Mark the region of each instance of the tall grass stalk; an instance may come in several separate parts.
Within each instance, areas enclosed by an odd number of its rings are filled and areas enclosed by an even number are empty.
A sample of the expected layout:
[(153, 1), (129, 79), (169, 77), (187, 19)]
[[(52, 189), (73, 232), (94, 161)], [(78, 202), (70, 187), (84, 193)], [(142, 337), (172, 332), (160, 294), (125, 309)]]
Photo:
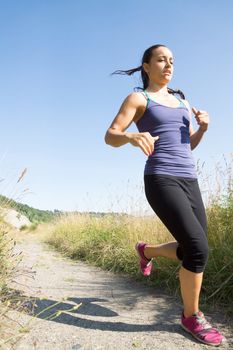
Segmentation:
[[(20, 256), (16, 256), (13, 251), (14, 243), (13, 239), (8, 237), (8, 229), (6, 225), (2, 222), (0, 222), (0, 317), (1, 321), (0, 323), (1, 345), (8, 338), (14, 336), (12, 333), (12, 325), (9, 325), (8, 313), (12, 306), (15, 302), (12, 297), (12, 291), (8, 287), (8, 283), (10, 282), (14, 275), (17, 264), (19, 262)], [(9, 347), (3, 347), (7, 349)]]
[[(21, 260), (21, 253), (16, 254), (14, 251), (15, 241), (11, 234), (12, 228), (4, 222), (4, 216), (3, 211), (0, 210), (0, 320), (1, 318), (0, 327), (0, 349), (11, 349), (12, 344), (18, 337), (18, 327), (13, 320), (10, 319), (9, 312), (13, 309), (19, 311), (22, 309), (24, 302), (18, 293), (8, 287), (9, 284), (13, 279), (17, 273), (19, 273), (17, 266)], [(7, 197), (0, 195), (0, 209), (5, 208), (10, 208), (12, 200)], [(25, 168), (18, 178), (16, 183), (14, 180), (15, 188), (22, 181), (26, 173), (27, 169)], [(6, 179), (1, 179), (1, 183), (5, 184), (4, 181)], [(5, 189), (6, 191), (6, 184)]]

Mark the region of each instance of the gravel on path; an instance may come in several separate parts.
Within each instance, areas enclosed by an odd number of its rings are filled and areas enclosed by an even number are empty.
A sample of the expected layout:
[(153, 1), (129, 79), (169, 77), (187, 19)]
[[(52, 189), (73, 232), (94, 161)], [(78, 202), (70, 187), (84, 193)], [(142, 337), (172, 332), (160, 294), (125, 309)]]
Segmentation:
[[(190, 350), (211, 349), (215, 348), (200, 343), (182, 329), (180, 325), (180, 316), (182, 309), (181, 301), (164, 293), (162, 289), (145, 286), (127, 276), (118, 275), (89, 265), (82, 262), (73, 261), (60, 255), (43, 242), (34, 234), (27, 234), (24, 239), (17, 243), (16, 249), (24, 254), (20, 267), (34, 272), (33, 277), (29, 274), (21, 275), (17, 277), (14, 287), (22, 291), (25, 296), (35, 297), (36, 301), (33, 320), (31, 315), (23, 313), (14, 313), (13, 317), (22, 324), (27, 326), (29, 321), (29, 331), (14, 345), (13, 350), (127, 350), (133, 349), (144, 350)], [(227, 349), (233, 349), (233, 322), (223, 318), (221, 314), (215, 311), (207, 314), (207, 319), (222, 330), (228, 341), (222, 348)]]

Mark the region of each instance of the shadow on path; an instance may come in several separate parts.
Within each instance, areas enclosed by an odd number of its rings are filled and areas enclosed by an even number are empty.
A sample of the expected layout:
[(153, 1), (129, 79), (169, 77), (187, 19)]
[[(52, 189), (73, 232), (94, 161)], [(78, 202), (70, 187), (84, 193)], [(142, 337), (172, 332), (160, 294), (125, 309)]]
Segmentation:
[[(70, 325), (87, 329), (92, 329), (96, 330), (120, 332), (164, 332), (186, 334), (179, 325), (174, 322), (178, 315), (171, 314), (173, 310), (166, 305), (166, 309), (162, 309), (160, 314), (154, 317), (153, 324), (150, 320), (146, 324), (144, 316), (142, 324), (135, 322), (133, 316), (129, 314), (122, 316), (109, 308), (98, 304), (108, 302), (110, 301), (106, 299), (96, 298), (77, 298), (73, 297), (61, 302), (55, 300), (34, 298), (29, 304), (28, 313), (34, 317), (49, 321)], [(123, 318), (132, 322), (121, 322), (117, 321), (117, 317)], [(97, 317), (106, 318), (115, 318), (111, 321), (107, 320), (96, 320)], [(90, 316), (96, 318), (91, 320)], [(88, 316), (88, 318), (82, 317), (83, 316)]]

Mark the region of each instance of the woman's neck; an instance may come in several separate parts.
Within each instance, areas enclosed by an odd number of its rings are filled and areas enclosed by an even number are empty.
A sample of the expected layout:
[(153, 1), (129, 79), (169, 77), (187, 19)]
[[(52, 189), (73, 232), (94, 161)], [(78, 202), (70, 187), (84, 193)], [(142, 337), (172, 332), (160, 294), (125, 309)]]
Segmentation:
[(148, 92), (155, 93), (159, 95), (166, 95), (170, 94), (168, 92), (167, 85), (162, 85), (162, 86), (155, 83), (151, 83), (151, 81), (146, 89)]

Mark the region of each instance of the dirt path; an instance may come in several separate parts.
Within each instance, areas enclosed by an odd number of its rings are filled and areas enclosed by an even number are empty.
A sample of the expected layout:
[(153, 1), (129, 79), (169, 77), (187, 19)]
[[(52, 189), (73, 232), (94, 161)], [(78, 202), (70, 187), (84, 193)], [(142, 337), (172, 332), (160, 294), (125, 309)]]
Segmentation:
[[(26, 295), (38, 298), (35, 314), (39, 314), (30, 325), (30, 331), (15, 345), (14, 350), (67, 350), (128, 350), (133, 349), (148, 350), (210, 349), (214, 348), (197, 342), (181, 328), (179, 319), (182, 305), (175, 298), (165, 295), (162, 290), (143, 286), (127, 277), (119, 276), (85, 264), (81, 262), (74, 262), (64, 258), (42, 242), (37, 236), (31, 234), (17, 244), (16, 249), (23, 252), (22, 266), (36, 271), (34, 279), (28, 276), (18, 276), (16, 288), (22, 290)], [(222, 315), (215, 313), (207, 314), (207, 318), (214, 320), (214, 324), (220, 328), (228, 338), (228, 344), (224, 348), (233, 349), (233, 328), (229, 321), (224, 321)], [(27, 323), (31, 316), (17, 313), (14, 317), (23, 324)], [(49, 320), (54, 313), (59, 310), (65, 310), (55, 318)], [(47, 311), (41, 311), (50, 306)], [(53, 305), (59, 301), (59, 305)]]

